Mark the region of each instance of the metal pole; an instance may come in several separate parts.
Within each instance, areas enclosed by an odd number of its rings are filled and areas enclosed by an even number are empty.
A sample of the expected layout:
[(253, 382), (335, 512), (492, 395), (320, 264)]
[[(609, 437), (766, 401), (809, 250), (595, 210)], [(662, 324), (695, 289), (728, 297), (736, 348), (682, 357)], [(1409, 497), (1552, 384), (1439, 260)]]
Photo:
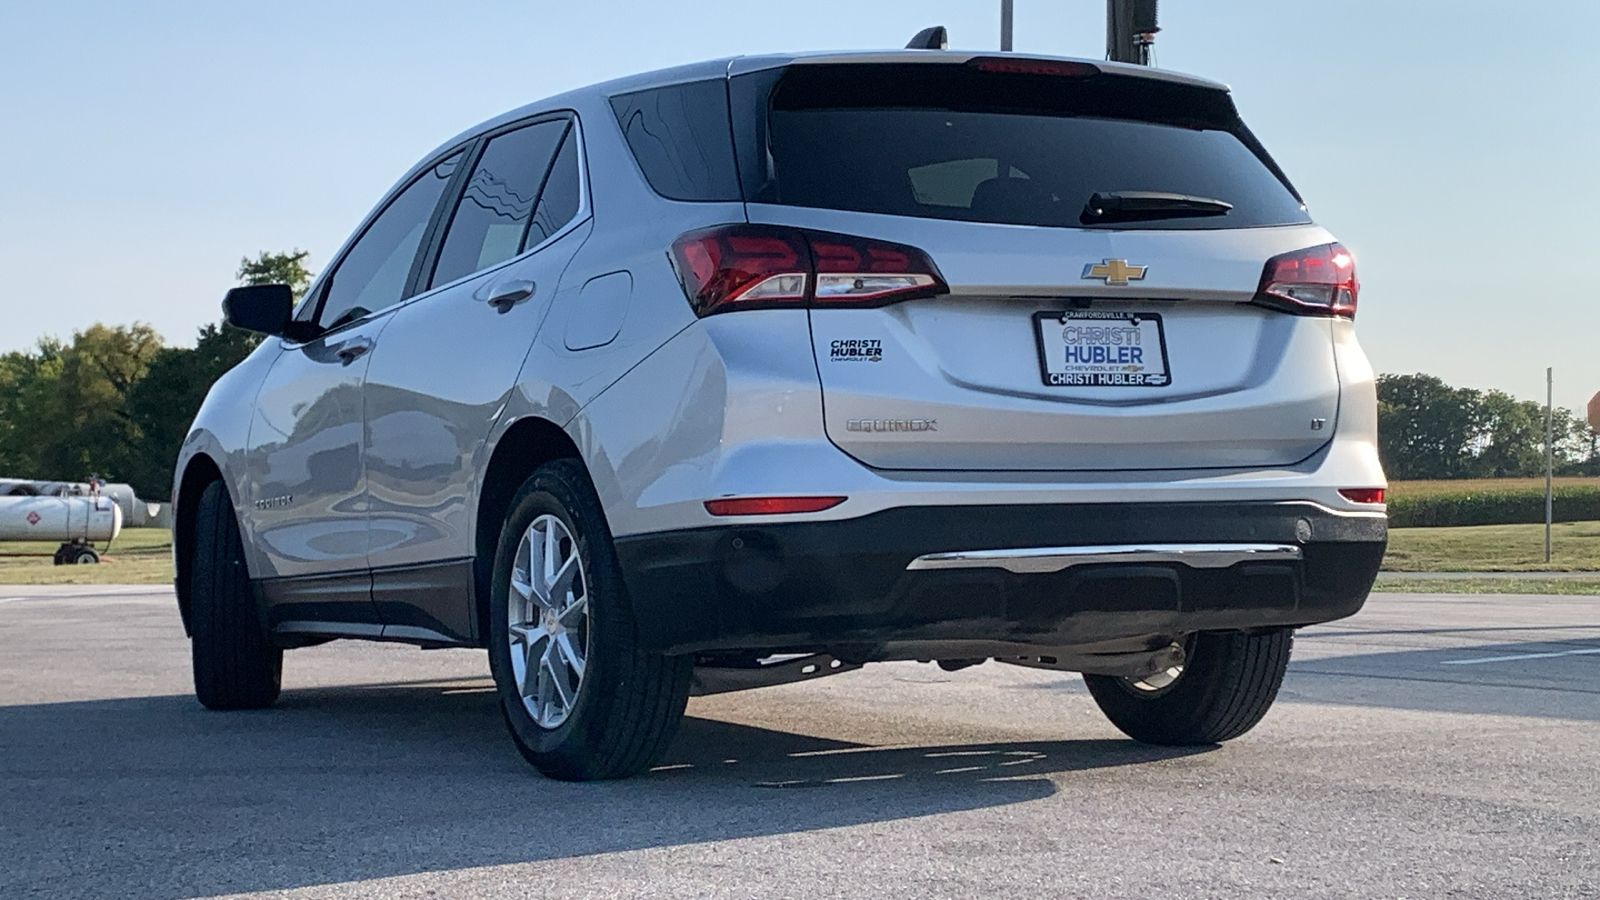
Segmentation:
[(1001, 0), (1001, 26), (1000, 49), (1004, 52), (1009, 52), (1013, 50), (1013, 8), (1014, 0)]
[(1136, 61), (1132, 44), (1131, 18), (1127, 0), (1107, 0), (1106, 20), (1107, 24), (1106, 57), (1110, 61), (1127, 62)]
[(1107, 0), (1106, 20), (1107, 24), (1106, 58), (1112, 61), (1149, 65), (1150, 51), (1155, 33), (1159, 31), (1157, 8), (1157, 0)]
[(1545, 523), (1544, 557), (1545, 563), (1550, 563), (1552, 559), (1553, 486), (1553, 367), (1547, 367), (1547, 403), (1545, 421), (1546, 467)]

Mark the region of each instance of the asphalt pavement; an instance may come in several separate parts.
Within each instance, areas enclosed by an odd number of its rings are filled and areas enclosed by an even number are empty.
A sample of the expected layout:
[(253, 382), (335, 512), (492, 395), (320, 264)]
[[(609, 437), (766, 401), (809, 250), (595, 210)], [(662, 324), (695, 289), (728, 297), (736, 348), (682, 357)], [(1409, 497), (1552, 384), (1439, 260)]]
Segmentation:
[(954, 673), (915, 663), (884, 664), (805, 684), (699, 699), (662, 768), (629, 782), (577, 785), (546, 781), (520, 759), (503, 731), (482, 652), (340, 642), (287, 654), (283, 700), (273, 711), (212, 714), (191, 699), (187, 649), (169, 589), (155, 587), (0, 588), (0, 898), (256, 896), (305, 898), (938, 897), (1600, 897), (1600, 597), (1377, 595), (1357, 618), (1302, 631), (1280, 701), (1257, 730), (1222, 747), (1164, 750), (1127, 741), (1101, 717), (1077, 676), (990, 664)]

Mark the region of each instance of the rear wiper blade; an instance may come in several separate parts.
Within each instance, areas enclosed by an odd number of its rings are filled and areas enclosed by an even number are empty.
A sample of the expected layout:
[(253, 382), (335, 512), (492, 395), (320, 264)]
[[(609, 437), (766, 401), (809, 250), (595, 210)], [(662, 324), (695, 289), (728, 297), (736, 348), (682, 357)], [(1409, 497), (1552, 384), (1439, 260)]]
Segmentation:
[(1108, 222), (1225, 215), (1233, 208), (1232, 204), (1217, 199), (1166, 192), (1138, 191), (1093, 192), (1079, 218), (1085, 224)]

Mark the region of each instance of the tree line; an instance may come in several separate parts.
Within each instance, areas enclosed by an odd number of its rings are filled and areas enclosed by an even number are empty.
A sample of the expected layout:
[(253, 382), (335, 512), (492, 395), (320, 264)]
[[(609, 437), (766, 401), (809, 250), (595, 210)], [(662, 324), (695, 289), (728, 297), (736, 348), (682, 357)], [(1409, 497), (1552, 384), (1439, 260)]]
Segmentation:
[[(1380, 456), (1390, 479), (1450, 479), (1542, 476), (1545, 472), (1545, 406), (1537, 402), (1519, 400), (1501, 391), (1452, 387), (1431, 374), (1381, 375), (1378, 379), (1378, 423)], [(1600, 435), (1570, 409), (1556, 407), (1551, 418), (1556, 475), (1600, 476)]]
[[(74, 334), (70, 342), (43, 337), (33, 349), (0, 354), (0, 476), (49, 480), (82, 480), (94, 474), (113, 482), (129, 482), (147, 500), (168, 497), (178, 450), (211, 383), (251, 353), (261, 336), (219, 323), (200, 327), (194, 348), (170, 346), (148, 325), (114, 326), (96, 324)], [(239, 284), (289, 283), (297, 299), (310, 284), (306, 250), (264, 254), (242, 260), (237, 275)]]
[[(141, 496), (158, 500), (168, 495), (177, 451), (210, 385), (257, 346), (259, 336), (219, 323), (200, 328), (194, 348), (168, 346), (150, 326), (93, 326), (74, 334), (70, 343), (44, 337), (33, 349), (0, 354), (0, 476), (76, 481), (92, 475), (132, 484)], [(1538, 476), (1544, 473), (1544, 408), (1540, 403), (1518, 400), (1501, 391), (1455, 388), (1428, 374), (1379, 376), (1379, 456), (1392, 479), (1446, 479)], [(1600, 476), (1600, 436), (1571, 411), (1560, 407), (1554, 413), (1556, 474)], [(237, 276), (240, 284), (289, 283), (298, 298), (311, 283), (305, 250), (243, 258)]]

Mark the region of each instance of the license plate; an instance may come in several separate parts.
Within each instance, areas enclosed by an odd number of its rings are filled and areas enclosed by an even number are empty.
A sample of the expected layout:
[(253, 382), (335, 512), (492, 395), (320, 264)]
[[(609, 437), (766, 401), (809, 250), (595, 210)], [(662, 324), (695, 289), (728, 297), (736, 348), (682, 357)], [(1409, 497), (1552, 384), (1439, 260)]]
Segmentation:
[(1043, 383), (1049, 386), (1168, 386), (1171, 382), (1161, 318), (1158, 314), (1089, 310), (1035, 313), (1034, 319)]

